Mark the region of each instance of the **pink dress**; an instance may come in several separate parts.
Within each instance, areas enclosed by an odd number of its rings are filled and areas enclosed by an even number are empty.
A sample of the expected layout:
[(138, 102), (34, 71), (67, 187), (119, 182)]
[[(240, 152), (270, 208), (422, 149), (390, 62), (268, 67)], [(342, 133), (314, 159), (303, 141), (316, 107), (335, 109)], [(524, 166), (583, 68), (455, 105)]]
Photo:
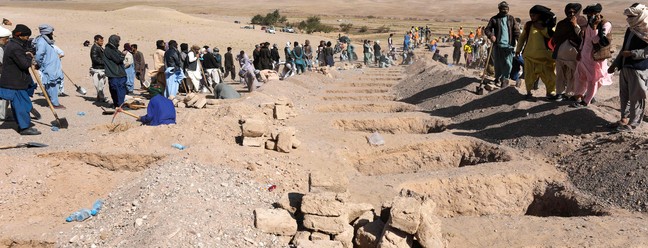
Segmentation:
[[(607, 59), (602, 61), (595, 61), (592, 56), (593, 48), (593, 43), (598, 43), (599, 39), (597, 33), (599, 32), (588, 25), (585, 29), (584, 32), (583, 42), (581, 46), (581, 56), (580, 61), (578, 61), (575, 73), (575, 80), (574, 91), (576, 95), (585, 95), (584, 99), (585, 103), (589, 104), (596, 94), (598, 89), (603, 85), (612, 85), (612, 75), (608, 74), (608, 63)], [(606, 22), (603, 26), (606, 35), (610, 32), (612, 27), (610, 22)]]

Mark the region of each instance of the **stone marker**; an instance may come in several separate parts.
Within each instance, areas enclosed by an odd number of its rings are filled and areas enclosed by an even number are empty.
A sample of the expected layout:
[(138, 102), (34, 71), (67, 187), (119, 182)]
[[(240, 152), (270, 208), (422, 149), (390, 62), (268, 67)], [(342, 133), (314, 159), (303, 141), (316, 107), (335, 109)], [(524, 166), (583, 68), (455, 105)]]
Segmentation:
[(421, 220), (420, 225), (417, 232), (415, 236), (423, 248), (429, 248), (444, 247), (444, 244), (441, 231), (441, 222), (439, 218), (435, 215), (436, 204), (430, 200), (425, 200), (421, 206)]
[(291, 151), (292, 147), (292, 138), (293, 134), (287, 131), (283, 131), (278, 134), (277, 143), (277, 151), (282, 152), (288, 153)]
[(336, 193), (330, 192), (324, 192), (320, 193), (310, 193), (303, 196), (302, 200), (301, 211), (306, 214), (310, 214), (322, 216), (327, 216), (336, 217), (342, 215), (346, 210), (343, 202), (337, 199)]
[(353, 222), (358, 218), (367, 212), (370, 211), (374, 210), (374, 206), (368, 203), (347, 203), (346, 205), (345, 203), (346, 211), (346, 212), (349, 218), (347, 223), (351, 223)]
[(415, 234), (418, 229), (420, 222), (421, 204), (417, 199), (410, 197), (396, 197), (393, 201), (391, 210), (390, 211), (390, 218), (387, 224), (391, 226), (409, 234)]
[(267, 140), (265, 144), (265, 148), (269, 150), (276, 150), (276, 142), (272, 140)]
[(354, 242), (358, 247), (363, 248), (372, 248), (377, 247), (380, 236), (382, 233), (385, 225), (380, 219), (376, 219), (376, 220), (368, 224), (361, 227), (357, 230)]
[(278, 105), (276, 105), (274, 109), (274, 118), (275, 118), (279, 120), (284, 120), (288, 118), (290, 110), (288, 106)]
[(260, 137), (264, 135), (267, 131), (267, 127), (265, 122), (263, 120), (255, 119), (246, 119), (244, 123), (242, 125), (242, 135), (245, 137)]
[(297, 230), (297, 223), (295, 219), (293, 219), (289, 212), (283, 209), (263, 209), (259, 208), (254, 210), (255, 220), (255, 227), (262, 231), (267, 233), (286, 236), (295, 234)]
[(402, 231), (387, 225), (378, 244), (377, 248), (393, 248), (412, 247), (413, 243), (413, 236), (406, 233)]
[(296, 242), (295, 244), (297, 248), (343, 248), (342, 244), (338, 241), (326, 240), (319, 240), (315, 241), (305, 240), (298, 240), (297, 244)]
[(332, 217), (328, 217), (306, 214), (305, 213), (303, 223), (304, 227), (310, 230), (317, 231), (329, 234), (337, 234), (341, 233), (345, 231), (345, 226), (349, 224), (346, 223), (347, 216)]
[(342, 244), (344, 248), (353, 248), (354, 228), (350, 225), (346, 225), (345, 227), (345, 231), (339, 234), (335, 235), (334, 236), (333, 240), (340, 241)]
[(264, 137), (243, 137), (243, 146), (250, 147), (261, 147), (265, 144), (265, 140), (266, 141)]

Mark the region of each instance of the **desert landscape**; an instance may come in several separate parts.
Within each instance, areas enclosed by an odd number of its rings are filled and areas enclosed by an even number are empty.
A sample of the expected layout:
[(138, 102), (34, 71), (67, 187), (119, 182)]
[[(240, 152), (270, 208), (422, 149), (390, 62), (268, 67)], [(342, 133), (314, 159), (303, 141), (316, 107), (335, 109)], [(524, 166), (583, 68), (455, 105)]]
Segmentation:
[[(474, 94), (482, 71), (433, 62), (431, 52), (417, 48), (414, 64), (383, 68), (338, 62), (325, 73), (311, 72), (267, 83), (251, 94), (237, 80), (224, 81), (242, 93), (241, 99), (218, 100), (209, 94), (206, 108), (177, 108), (177, 125), (144, 127), (127, 115), (102, 115), (102, 108), (110, 105), (94, 102), (96, 93), (88, 72), (90, 48), (81, 44), (95, 35), (119, 34), (123, 42), (136, 43), (151, 66), (156, 39), (219, 47), (222, 55), (226, 47), (251, 52), (255, 44), (266, 41), (280, 45), (295, 41), (335, 41), (344, 32), (318, 33), (266, 33), (259, 29), (243, 29), (253, 16), (278, 9), (292, 24), (317, 14), (323, 23), (337, 27), (342, 23), (352, 23), (355, 28), (348, 34), (360, 55), (362, 39), (381, 39), (384, 48), (389, 33), (394, 33), (395, 44), (402, 44), (403, 35), (410, 26), (431, 26), (435, 36), (446, 35), (449, 28), (475, 29), (496, 13), (498, 1), (388, 1), (366, 0), (344, 1), (170, 1), (0, 1), (1, 17), (29, 26), (36, 35), (39, 23), (53, 25), (56, 43), (66, 53), (62, 60), (68, 96), (59, 99), (67, 108), (56, 112), (70, 122), (69, 129), (51, 130), (53, 117), (44, 98), (36, 94), (32, 100), (43, 119), (33, 121), (41, 136), (21, 136), (15, 131), (16, 122), (0, 123), (1, 146), (39, 141), (49, 147), (0, 149), (0, 246), (5, 247), (648, 247), (648, 230), (644, 225), (648, 208), (648, 128), (645, 124), (631, 133), (611, 133), (604, 126), (619, 119), (618, 74), (613, 85), (601, 88), (592, 107), (572, 109), (569, 102), (523, 101), (523, 88), (508, 87), (480, 95)], [(629, 2), (605, 0), (603, 13), (613, 24), (614, 44), (620, 44), (626, 25), (622, 12)], [(66, 217), (82, 208), (89, 208), (99, 199), (105, 201), (100, 213), (82, 222), (65, 222)], [(536, 3), (525, 0), (511, 2), (511, 13), (528, 21), (527, 10)], [(564, 2), (552, 0), (543, 2), (562, 19)], [(86, 96), (75, 93), (71, 81), (89, 90)], [(381, 137), (384, 145), (370, 145), (375, 133)], [(449, 43), (440, 45), (441, 53), (453, 53)], [(374, 32), (385, 25), (390, 32)], [(171, 144), (182, 144), (187, 148), (179, 150)], [(146, 108), (132, 111), (143, 116)], [(366, 25), (370, 32), (356, 31)], [(542, 85), (535, 95), (545, 94)]]

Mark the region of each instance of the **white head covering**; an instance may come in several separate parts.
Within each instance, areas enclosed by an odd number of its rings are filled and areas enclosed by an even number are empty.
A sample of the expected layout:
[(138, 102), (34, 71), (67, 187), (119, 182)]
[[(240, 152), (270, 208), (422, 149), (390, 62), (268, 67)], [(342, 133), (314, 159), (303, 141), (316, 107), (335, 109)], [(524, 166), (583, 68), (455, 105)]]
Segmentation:
[(11, 31), (3, 27), (0, 27), (0, 37), (10, 37), (12, 35)]
[(291, 46), (291, 42), (287, 41), (289, 42), (286, 42), (286, 47), (290, 47)]
[(630, 30), (637, 36), (648, 43), (648, 9), (644, 4), (639, 4), (634, 7), (630, 7), (624, 10), (624, 15), (626, 15)]

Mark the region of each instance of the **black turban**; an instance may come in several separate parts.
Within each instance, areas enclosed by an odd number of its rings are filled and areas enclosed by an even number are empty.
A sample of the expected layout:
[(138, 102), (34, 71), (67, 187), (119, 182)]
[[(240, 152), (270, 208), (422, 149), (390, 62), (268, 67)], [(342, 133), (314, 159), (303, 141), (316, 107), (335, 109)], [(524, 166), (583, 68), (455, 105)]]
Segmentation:
[(529, 13), (534, 14), (547, 15), (551, 14), (551, 9), (547, 7), (540, 5), (535, 5), (530, 9)]
[(568, 11), (572, 9), (576, 11), (577, 14), (581, 11), (582, 7), (582, 5), (578, 3), (570, 3), (566, 5), (565, 10), (565, 14), (569, 14)]
[(18, 24), (13, 31), (12, 34), (17, 37), (18, 36), (31, 36), (31, 31), (27, 26), (22, 24)]
[(602, 5), (599, 3), (595, 4), (597, 5), (590, 5), (586, 7), (583, 11), (584, 14), (596, 14), (601, 12), (602, 10)]
[(507, 2), (505, 1), (503, 1), (498, 4), (498, 8), (500, 9), (504, 7), (508, 8), (509, 6)]

